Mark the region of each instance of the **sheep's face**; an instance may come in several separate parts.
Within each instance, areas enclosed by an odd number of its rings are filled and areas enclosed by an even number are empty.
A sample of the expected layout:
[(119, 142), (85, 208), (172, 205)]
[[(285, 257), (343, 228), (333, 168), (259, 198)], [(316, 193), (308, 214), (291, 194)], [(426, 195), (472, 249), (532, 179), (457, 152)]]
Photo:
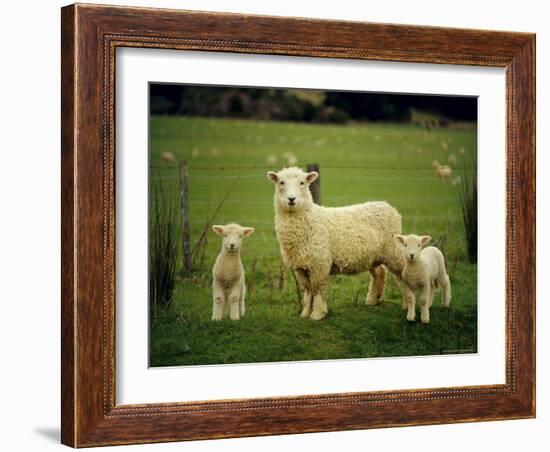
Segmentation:
[(243, 238), (250, 236), (254, 232), (254, 228), (250, 227), (244, 227), (237, 224), (228, 224), (224, 226), (220, 225), (214, 225), (212, 228), (214, 232), (222, 237), (223, 241), (223, 249), (230, 253), (237, 252), (240, 250)]
[(408, 235), (396, 235), (395, 238), (399, 244), (402, 248), (405, 258), (409, 261), (416, 261), (418, 257), (423, 246), (424, 246), (431, 241), (431, 236), (420, 236), (413, 234)]
[(291, 212), (309, 208), (312, 203), (312, 197), (309, 189), (309, 185), (318, 178), (318, 173), (314, 171), (307, 173), (295, 167), (285, 168), (278, 172), (269, 171), (266, 176), (275, 184), (275, 203), (277, 207), (287, 212)]

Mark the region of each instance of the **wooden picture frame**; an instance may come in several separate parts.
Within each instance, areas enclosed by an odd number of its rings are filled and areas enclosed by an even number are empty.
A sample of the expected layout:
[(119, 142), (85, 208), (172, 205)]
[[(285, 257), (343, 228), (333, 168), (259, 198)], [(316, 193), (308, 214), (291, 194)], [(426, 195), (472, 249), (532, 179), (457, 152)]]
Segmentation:
[[(533, 34), (396, 25), (87, 5), (76, 4), (62, 8), (62, 401), (62, 443), (76, 447), (311, 432), (535, 417), (535, 38)], [(200, 402), (175, 401), (171, 403), (139, 405), (116, 405), (115, 400), (115, 127), (115, 50), (119, 47), (137, 47), (374, 60), (503, 67), (506, 71), (506, 383), (501, 385), (461, 387)]]

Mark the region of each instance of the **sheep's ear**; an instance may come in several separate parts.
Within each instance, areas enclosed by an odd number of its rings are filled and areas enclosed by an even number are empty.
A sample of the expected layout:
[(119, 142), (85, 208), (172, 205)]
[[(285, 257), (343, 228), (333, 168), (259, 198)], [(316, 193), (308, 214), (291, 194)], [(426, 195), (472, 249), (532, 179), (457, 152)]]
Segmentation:
[(396, 241), (402, 245), (406, 244), (405, 243), (405, 236), (401, 235), (396, 235), (394, 236), (396, 240)]
[(313, 171), (311, 172), (310, 172), (306, 175), (306, 179), (309, 184), (310, 184), (316, 180), (319, 176), (319, 175), (317, 172)]
[(255, 229), (256, 228), (250, 227), (244, 227), (242, 228), (243, 234), (246, 238), (247, 237), (254, 233)]
[(215, 233), (219, 235), (223, 235), (224, 231), (224, 227), (220, 225), (214, 225), (213, 224), (212, 229)]
[(277, 183), (279, 180), (278, 174), (277, 173), (272, 171), (268, 171), (267, 176), (268, 179), (275, 183)]
[(424, 246), (431, 241), (432, 237), (428, 235), (424, 236), (421, 236), (420, 238), (422, 246)]

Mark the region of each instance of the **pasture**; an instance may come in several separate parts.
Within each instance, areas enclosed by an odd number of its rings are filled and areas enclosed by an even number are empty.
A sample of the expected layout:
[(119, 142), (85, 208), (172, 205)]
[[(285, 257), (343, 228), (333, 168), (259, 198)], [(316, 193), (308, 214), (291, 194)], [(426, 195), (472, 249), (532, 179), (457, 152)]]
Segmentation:
[[(239, 321), (212, 322), (211, 268), (221, 246), (220, 238), (208, 228), (205, 242), (194, 250), (194, 268), (190, 275), (178, 274), (173, 298), (169, 306), (151, 309), (150, 330), (150, 366), (165, 366), (262, 362), (468, 353), (477, 352), (477, 266), (468, 262), (459, 201), (459, 188), (465, 165), (472, 165), (477, 154), (475, 127), (435, 128), (429, 132), (420, 126), (372, 123), (329, 125), (188, 117), (152, 117), (150, 121), (150, 192), (161, 187), (169, 202), (179, 203), (179, 166), (161, 158), (163, 152), (172, 152), (177, 160), (188, 159), (191, 241), (194, 246), (203, 235), (209, 219), (214, 225), (235, 222), (256, 228), (255, 234), (245, 240), (241, 254), (247, 281), (246, 315)], [(430, 324), (408, 323), (401, 308), (401, 292), (393, 278), (389, 277), (382, 303), (374, 307), (364, 305), (370, 275), (332, 276), (327, 293), (329, 313), (326, 319), (318, 322), (299, 319), (300, 306), (293, 274), (282, 266), (273, 225), (273, 185), (266, 177), (268, 155), (278, 156), (274, 170), (284, 167), (283, 152), (293, 152), (302, 168), (309, 163), (320, 164), (322, 205), (337, 206), (383, 199), (397, 208), (403, 216), (403, 233), (429, 234), (444, 250), (453, 291), (451, 307), (446, 309), (440, 306), (440, 293), (436, 293)], [(460, 183), (440, 182), (431, 166), (433, 159), (448, 165), (450, 155), (454, 155), (453, 176), (462, 176)]]

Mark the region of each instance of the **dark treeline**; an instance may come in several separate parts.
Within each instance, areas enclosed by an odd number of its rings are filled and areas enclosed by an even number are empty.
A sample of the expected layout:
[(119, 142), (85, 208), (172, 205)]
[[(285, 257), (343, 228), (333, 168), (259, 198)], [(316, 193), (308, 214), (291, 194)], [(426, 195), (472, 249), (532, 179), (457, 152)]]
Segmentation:
[(477, 121), (477, 98), (471, 97), (420, 95), (387, 94), (341, 91), (327, 91), (292, 89), (222, 87), (161, 84), (150, 84), (150, 113), (154, 115), (179, 115), (282, 120), (327, 123), (345, 123), (352, 120), (411, 122), (432, 122), (436, 125), (443, 125), (451, 121)]

